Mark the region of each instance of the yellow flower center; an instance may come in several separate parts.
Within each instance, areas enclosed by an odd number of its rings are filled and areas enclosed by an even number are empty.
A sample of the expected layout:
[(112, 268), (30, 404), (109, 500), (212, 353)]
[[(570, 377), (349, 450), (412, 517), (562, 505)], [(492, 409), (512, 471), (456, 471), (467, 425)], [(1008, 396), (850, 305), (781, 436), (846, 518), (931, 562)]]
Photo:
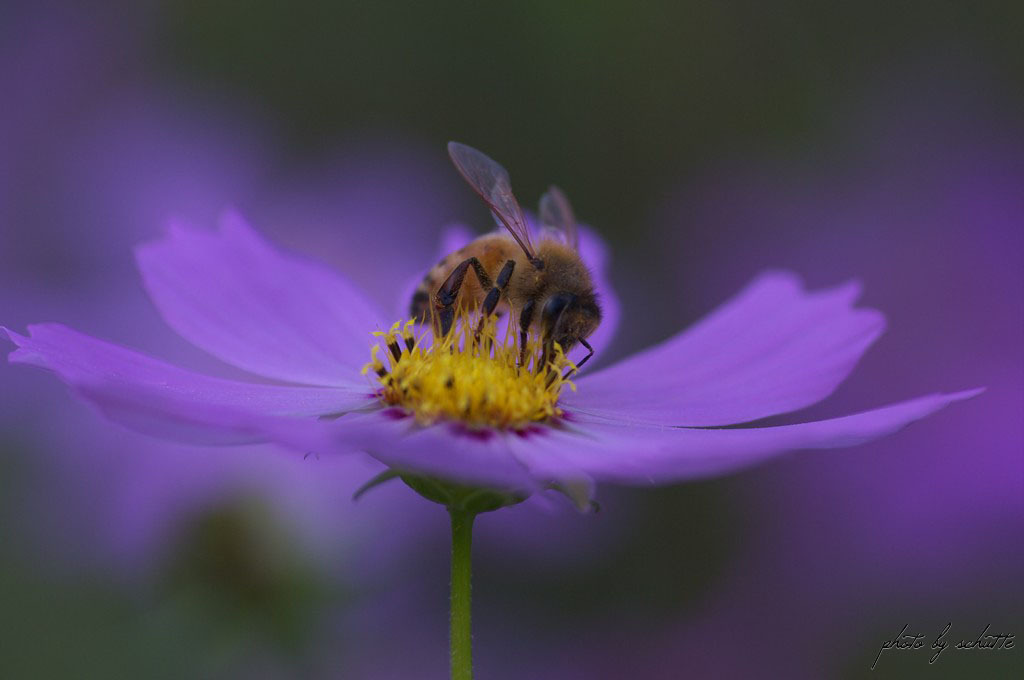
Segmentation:
[(540, 339), (531, 333), (527, 341), (524, 363), (520, 365), (520, 347), (510, 327), (501, 341), (497, 336), (497, 322), (493, 316), (479, 323), (464, 313), (459, 324), (445, 338), (433, 338), (428, 347), (424, 342), (428, 332), (415, 336), (413, 321), (394, 324), (389, 331), (372, 333), (379, 339), (371, 348), (371, 360), (363, 369), (363, 374), (375, 373), (380, 386), (378, 394), (383, 403), (403, 409), (423, 425), (444, 421), (457, 421), (471, 428), (524, 429), (532, 423), (558, 418), (562, 413), (557, 403), (562, 386), (574, 387), (567, 377), (576, 369), (556, 343), (545, 362)]

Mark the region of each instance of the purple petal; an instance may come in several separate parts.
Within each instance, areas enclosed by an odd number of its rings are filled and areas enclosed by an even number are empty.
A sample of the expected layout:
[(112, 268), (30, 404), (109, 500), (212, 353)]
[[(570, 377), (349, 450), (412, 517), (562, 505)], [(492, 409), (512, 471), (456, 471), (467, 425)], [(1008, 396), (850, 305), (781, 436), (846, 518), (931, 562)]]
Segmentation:
[(174, 226), (164, 240), (138, 247), (137, 259), (148, 292), (168, 324), (189, 341), (226, 362), (262, 376), (306, 384), (337, 385), (353, 379), (367, 359), (371, 332), (380, 328), (382, 317), (348, 281), (319, 263), (282, 252), (263, 239), (234, 213), (224, 217), (216, 234)]
[(295, 417), (311, 417), (344, 412), (368, 404), (367, 389), (354, 384), (341, 387), (288, 386), (248, 383), (205, 376), (175, 367), (131, 350), (90, 337), (58, 324), (42, 324), (29, 327), (30, 337), (25, 337), (6, 329), (7, 336), (19, 347), (10, 356), (10, 362), (35, 365), (51, 370), (85, 397), (97, 404), (108, 417), (122, 424), (147, 433), (194, 443), (233, 443), (274, 438), (285, 440), (291, 436), (283, 427), (285, 422)]
[(953, 402), (971, 398), (981, 393), (983, 388), (948, 394), (934, 394), (856, 414), (827, 420), (785, 426), (718, 429), (700, 429), (650, 426), (603, 420), (584, 416), (578, 418), (578, 428), (562, 431), (550, 430), (530, 444), (532, 458), (559, 458), (564, 466), (575, 466), (601, 481), (614, 481), (622, 483), (664, 483), (718, 475), (787, 451), (803, 449), (820, 449), (853, 446), (896, 432), (912, 422), (928, 416)]
[(884, 330), (884, 318), (877, 310), (852, 308), (860, 287), (854, 283), (815, 293), (804, 292), (798, 278), (791, 273), (769, 272), (759, 277), (737, 296), (691, 328), (612, 367), (577, 380), (578, 392), (563, 396), (567, 407), (581, 412), (658, 425), (715, 426), (740, 423), (799, 409), (825, 399), (845, 378), (865, 351)]
[(853, 415), (823, 421), (775, 427), (726, 429), (698, 429), (639, 425), (571, 414), (571, 424), (562, 430), (539, 426), (524, 433), (468, 432), (451, 423), (419, 428), (411, 419), (385, 412), (348, 415), (335, 423), (334, 438), (323, 452), (356, 448), (369, 453), (388, 466), (460, 482), (532, 491), (556, 482), (578, 490), (583, 496), (592, 493), (594, 480), (627, 483), (666, 483), (722, 474), (790, 450), (853, 446), (892, 433), (952, 403), (981, 393), (981, 389), (950, 394), (936, 394)]
[(335, 431), (335, 442), (320, 452), (332, 453), (339, 445), (344, 452), (354, 447), (371, 455), (387, 465), (399, 469), (465, 483), (487, 485), (495, 488), (532, 491), (537, 489), (536, 479), (510, 452), (508, 441), (517, 436), (491, 431), (471, 432), (452, 422), (425, 427), (417, 426), (412, 418), (388, 410), (365, 414), (349, 414), (331, 424)]

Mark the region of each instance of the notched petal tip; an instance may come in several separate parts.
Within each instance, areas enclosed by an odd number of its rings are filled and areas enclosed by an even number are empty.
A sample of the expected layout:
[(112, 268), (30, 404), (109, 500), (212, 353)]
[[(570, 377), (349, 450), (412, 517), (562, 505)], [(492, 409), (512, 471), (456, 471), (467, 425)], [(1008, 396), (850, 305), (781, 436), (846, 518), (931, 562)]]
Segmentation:
[(587, 417), (579, 425), (595, 434), (588, 440), (557, 433), (550, 444), (551, 455), (562, 455), (568, 464), (575, 464), (598, 480), (634, 484), (662, 484), (723, 475), (790, 451), (854, 447), (894, 434), (956, 402), (978, 397), (985, 388), (976, 388), (952, 393), (935, 393), (869, 410), (826, 420), (767, 427), (716, 428), (683, 428), (619, 423)]
[(19, 346), (27, 339), (16, 332), (5, 326), (0, 326), (0, 333), (6, 336), (8, 340), (17, 346)]
[(38, 346), (38, 336), (43, 335), (48, 332), (59, 332), (63, 330), (68, 330), (66, 326), (56, 323), (40, 323), (27, 325), (27, 335), (22, 335), (6, 327), (0, 327), (0, 329), (15, 346), (14, 350), (9, 353), (8, 358), (9, 363), (37, 366), (43, 368), (50, 368), (52, 364), (47, 360), (45, 349)]
[(824, 289), (823, 293), (834, 293), (839, 299), (844, 301), (851, 306), (859, 300), (863, 293), (864, 287), (863, 282), (858, 278), (853, 278), (842, 283), (830, 289)]
[(223, 231), (235, 229), (251, 229), (250, 223), (246, 219), (240, 209), (233, 205), (226, 205), (220, 212), (218, 216), (218, 226)]
[(197, 443), (242, 443), (267, 439), (298, 442), (311, 451), (313, 438), (305, 432), (321, 434), (314, 417), (326, 413), (344, 412), (363, 407), (370, 402), (362, 392), (352, 388), (291, 386), (237, 381), (207, 376), (176, 367), (131, 349), (97, 339), (60, 324), (37, 324), (28, 326), (29, 338), (5, 329), (8, 336), (18, 346), (10, 361), (34, 365), (52, 371), (81, 397), (97, 406), (106, 417), (130, 428), (167, 439)]
[(28, 364), (32, 363), (32, 354), (24, 349), (24, 345), (30, 340), (28, 338), (17, 333), (6, 327), (0, 326), (0, 337), (4, 337), (15, 346), (7, 355), (8, 362), (12, 364)]
[(754, 278), (737, 297), (752, 290), (767, 287), (784, 290), (799, 296), (811, 296), (834, 297), (839, 301), (851, 305), (855, 303), (862, 296), (864, 289), (863, 281), (859, 278), (852, 278), (835, 285), (817, 290), (810, 290), (801, 275), (793, 270), (783, 269), (766, 269), (757, 274)]
[(170, 248), (183, 247), (190, 239), (199, 238), (210, 233), (191, 224), (180, 218), (172, 217), (167, 220), (163, 227), (163, 233), (158, 236), (141, 242), (135, 245), (132, 250), (137, 269), (142, 277), (145, 278), (147, 270), (158, 263), (166, 254)]
[(797, 273), (791, 270), (781, 269), (767, 269), (760, 271), (747, 286), (747, 288), (752, 288), (767, 284), (773, 284), (787, 287), (797, 290), (802, 290), (804, 286), (802, 277)]
[(980, 387), (972, 388), (952, 393), (937, 393), (939, 394), (936, 396), (945, 397), (952, 403), (958, 401), (973, 399), (987, 391), (987, 386), (982, 386)]
[(566, 404), (588, 413), (659, 425), (720, 426), (754, 421), (764, 417), (795, 411), (824, 399), (849, 375), (862, 355), (885, 330), (887, 320), (877, 309), (853, 307), (863, 287), (856, 279), (823, 290), (807, 291), (799, 276), (787, 270), (770, 270), (760, 273), (744, 290), (683, 332), (612, 367), (579, 378), (579, 395), (566, 395)]

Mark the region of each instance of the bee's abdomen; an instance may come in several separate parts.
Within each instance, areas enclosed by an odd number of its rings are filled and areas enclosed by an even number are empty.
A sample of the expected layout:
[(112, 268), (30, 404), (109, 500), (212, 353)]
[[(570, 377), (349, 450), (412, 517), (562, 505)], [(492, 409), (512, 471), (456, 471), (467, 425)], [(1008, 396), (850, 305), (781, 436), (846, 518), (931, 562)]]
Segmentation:
[[(476, 256), (484, 269), (493, 276), (497, 273), (507, 260), (515, 254), (516, 245), (511, 239), (497, 234), (491, 234), (478, 238), (467, 245), (441, 259), (425, 276), (414, 292), (410, 302), (410, 317), (421, 322), (428, 321), (432, 315), (433, 299), (438, 290), (457, 266), (471, 256)], [(483, 292), (476, 276), (470, 271), (464, 280), (459, 295), (461, 301), (469, 300), (482, 301)]]

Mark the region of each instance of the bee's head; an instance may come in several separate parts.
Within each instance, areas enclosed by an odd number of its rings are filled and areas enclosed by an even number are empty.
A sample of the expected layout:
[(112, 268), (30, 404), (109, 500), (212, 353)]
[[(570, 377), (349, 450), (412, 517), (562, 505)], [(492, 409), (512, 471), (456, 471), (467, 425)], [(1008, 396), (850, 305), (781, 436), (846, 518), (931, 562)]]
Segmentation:
[(543, 334), (545, 345), (551, 342), (557, 342), (566, 353), (581, 340), (587, 338), (601, 322), (601, 311), (593, 292), (582, 295), (567, 293), (557, 293), (550, 296), (544, 303), (541, 315)]

